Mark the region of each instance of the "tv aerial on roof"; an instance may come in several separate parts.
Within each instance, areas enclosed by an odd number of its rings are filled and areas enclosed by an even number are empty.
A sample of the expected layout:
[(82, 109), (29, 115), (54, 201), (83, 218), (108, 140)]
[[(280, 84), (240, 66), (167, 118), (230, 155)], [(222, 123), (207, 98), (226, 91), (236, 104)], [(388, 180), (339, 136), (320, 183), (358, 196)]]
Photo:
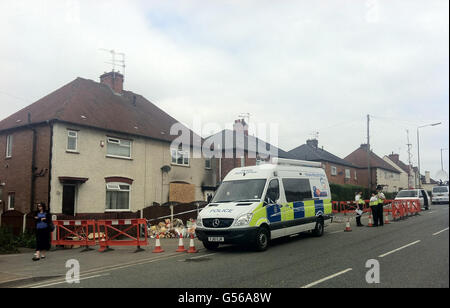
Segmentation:
[(111, 61), (109, 62), (104, 62), (112, 65), (112, 72), (115, 72), (116, 66), (118, 66), (122, 68), (122, 74), (125, 75), (125, 66), (126, 68), (125, 61), (125, 53), (119, 52), (114, 51), (116, 50), (111, 49), (111, 50), (103, 48), (98, 49), (104, 51), (111, 53)]

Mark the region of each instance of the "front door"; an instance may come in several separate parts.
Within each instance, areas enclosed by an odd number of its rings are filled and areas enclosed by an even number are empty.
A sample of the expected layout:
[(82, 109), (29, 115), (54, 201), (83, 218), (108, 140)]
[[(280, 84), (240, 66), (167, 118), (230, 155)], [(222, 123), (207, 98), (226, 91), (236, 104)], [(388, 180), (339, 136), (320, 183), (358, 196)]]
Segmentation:
[(74, 216), (75, 212), (75, 197), (76, 189), (75, 185), (64, 185), (63, 188), (63, 199), (62, 210), (63, 214), (68, 215)]

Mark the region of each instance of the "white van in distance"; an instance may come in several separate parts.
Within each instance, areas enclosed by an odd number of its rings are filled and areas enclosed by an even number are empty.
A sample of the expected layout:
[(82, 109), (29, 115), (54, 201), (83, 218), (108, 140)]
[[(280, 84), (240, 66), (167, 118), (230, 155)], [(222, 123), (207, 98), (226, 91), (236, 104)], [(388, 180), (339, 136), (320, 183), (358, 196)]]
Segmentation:
[(436, 186), (432, 188), (432, 203), (449, 203), (449, 186)]
[(270, 240), (306, 231), (312, 231), (314, 235), (319, 236), (323, 234), (325, 226), (331, 222), (332, 207), (331, 202), (331, 194), (327, 177), (320, 163), (307, 161), (280, 159), (273, 159), (271, 164), (266, 164), (250, 167), (237, 168), (230, 171), (218, 189), (212, 201), (198, 214), (196, 234), (207, 249), (214, 250), (218, 248), (220, 244), (239, 244), (250, 245), (259, 251), (267, 249)]

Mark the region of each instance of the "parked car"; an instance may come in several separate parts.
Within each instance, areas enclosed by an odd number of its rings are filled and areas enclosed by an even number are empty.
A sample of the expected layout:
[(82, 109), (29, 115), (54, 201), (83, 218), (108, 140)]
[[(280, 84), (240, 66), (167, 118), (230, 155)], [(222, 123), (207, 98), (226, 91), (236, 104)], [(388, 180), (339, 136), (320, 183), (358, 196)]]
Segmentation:
[(408, 190), (400, 190), (396, 196), (395, 200), (410, 199), (416, 199), (420, 201), (421, 208), (426, 208), (424, 209), (428, 211), (431, 200), (426, 190), (422, 189), (412, 189)]
[(449, 203), (449, 186), (436, 186), (432, 188), (432, 203)]

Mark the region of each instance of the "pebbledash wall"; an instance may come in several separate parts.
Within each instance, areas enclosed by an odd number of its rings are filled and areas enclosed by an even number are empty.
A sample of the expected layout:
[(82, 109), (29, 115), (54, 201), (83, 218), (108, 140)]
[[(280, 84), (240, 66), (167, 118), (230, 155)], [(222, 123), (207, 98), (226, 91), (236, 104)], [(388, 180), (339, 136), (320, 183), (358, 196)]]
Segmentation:
[[(155, 202), (163, 203), (168, 201), (170, 183), (184, 183), (194, 188), (195, 201), (204, 200), (202, 186), (215, 185), (213, 170), (205, 169), (205, 160), (201, 158), (195, 159), (191, 157), (189, 167), (171, 164), (170, 143), (118, 133), (109, 133), (103, 130), (62, 123), (55, 123), (53, 132), (51, 189), (50, 196), (52, 213), (62, 213), (63, 185), (60, 179), (65, 177), (78, 178), (88, 178), (86, 182), (77, 185), (76, 189), (75, 214), (111, 212), (105, 210), (106, 198), (106, 177), (120, 177), (132, 180), (130, 196), (130, 208), (127, 212), (135, 212), (151, 205)], [(107, 157), (107, 136), (132, 140), (131, 159)], [(78, 134), (78, 153), (67, 152), (67, 136), (68, 130), (75, 130)], [(171, 166), (171, 170), (164, 174), (160, 168), (166, 165)]]

